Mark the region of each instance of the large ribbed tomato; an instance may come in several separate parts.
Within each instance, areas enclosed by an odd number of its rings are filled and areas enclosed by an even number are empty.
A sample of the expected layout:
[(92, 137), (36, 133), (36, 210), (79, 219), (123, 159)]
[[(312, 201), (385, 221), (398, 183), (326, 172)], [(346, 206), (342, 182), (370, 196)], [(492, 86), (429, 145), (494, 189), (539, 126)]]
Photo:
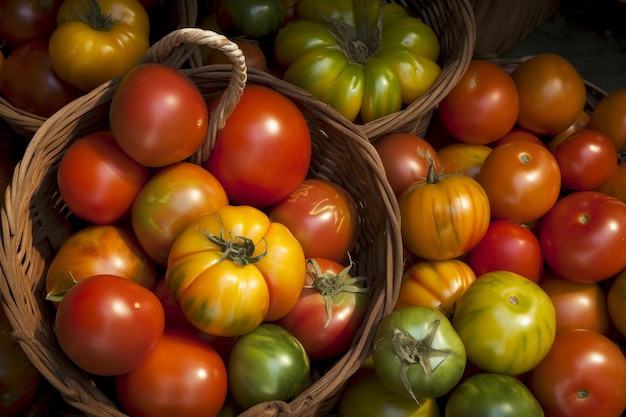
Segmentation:
[(399, 201), (401, 216), (401, 229), (404, 242), (409, 251), (424, 259), (431, 260), (442, 260), (455, 258), (468, 252), (480, 241), (487, 231), (490, 219), (490, 208), (487, 195), (478, 182), (470, 177), (458, 174), (454, 175), (437, 174), (431, 166), (427, 178), (415, 183), (401, 194)]

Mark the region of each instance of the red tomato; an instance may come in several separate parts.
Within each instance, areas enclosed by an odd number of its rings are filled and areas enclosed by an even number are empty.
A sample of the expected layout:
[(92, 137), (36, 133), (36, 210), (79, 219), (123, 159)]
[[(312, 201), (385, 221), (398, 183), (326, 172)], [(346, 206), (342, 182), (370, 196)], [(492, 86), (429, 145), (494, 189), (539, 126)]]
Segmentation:
[(517, 88), (519, 96), (519, 116), (517, 122), (522, 128), (539, 135), (556, 135), (571, 126), (585, 106), (586, 96), (586, 88), (582, 78), (574, 66), (564, 58), (556, 54), (545, 53), (534, 56), (520, 64), (511, 74)]
[(149, 256), (161, 266), (166, 266), (171, 245), (182, 229), (191, 221), (203, 214), (211, 212), (217, 208), (229, 204), (224, 188), (210, 172), (198, 165), (187, 162), (179, 162), (157, 170), (138, 193), (132, 204), (131, 215), (132, 228), (139, 242)]
[[(288, 197), (302, 182), (307, 174), (311, 157), (312, 147), (310, 132), (305, 118), (301, 111), (289, 98), (270, 88), (257, 85), (248, 85), (234, 110), (228, 118), (225, 125), (217, 134), (214, 148), (204, 166), (217, 177), (224, 187), (231, 202), (259, 207), (271, 206)], [(210, 110), (214, 109), (221, 99), (219, 95), (209, 105)]]
[(276, 322), (296, 337), (303, 346), (310, 359), (317, 360), (334, 358), (344, 353), (349, 347), (362, 323), (367, 307), (369, 299), (368, 291), (370, 287), (367, 277), (352, 277), (350, 273), (351, 265), (345, 267), (337, 262), (322, 258), (307, 259), (307, 275), (299, 301), (288, 314)]
[(515, 84), (510, 75), (496, 64), (488, 61), (478, 60), (472, 60), (463, 76), (438, 106), (440, 117), (443, 124), (457, 139), (463, 142), (477, 144), (488, 144), (502, 137), (513, 128), (518, 117), (519, 103), (518, 93)]
[(608, 195), (597, 191), (578, 191), (561, 198), (540, 222), (538, 235), (546, 263), (556, 274), (574, 282), (598, 282), (617, 274), (626, 267), (626, 203)]
[(164, 311), (160, 301), (153, 292), (127, 279), (111, 275), (96, 275), (82, 280), (69, 290), (58, 305), (55, 318), (55, 333), (60, 346), (65, 354), (80, 368), (92, 374), (108, 376), (126, 373), (138, 367), (150, 354), (163, 334), (164, 328)]
[(316, 179), (305, 179), (299, 187), (290, 196), (273, 207), (269, 213), (270, 219), (285, 225), (301, 244), (306, 258), (320, 257), (340, 262), (346, 259), (356, 240), (359, 230), (359, 217), (355, 200), (346, 189), (328, 180)]
[(621, 152), (626, 150), (626, 88), (612, 92), (602, 98), (593, 111), (589, 120), (588, 127), (600, 131), (610, 139), (617, 150)]
[(522, 223), (533, 221), (544, 215), (554, 204), (558, 199), (561, 188), (560, 172), (558, 164), (551, 152), (544, 146), (525, 141), (514, 141), (496, 147), (485, 159), (476, 178), (484, 189), (488, 196), (493, 218), (509, 220)]
[(56, 27), (57, 13), (63, 0), (3, 0), (0, 4), (0, 38), (3, 42), (5, 48), (10, 51), (17, 49), (18, 47), (31, 42), (42, 41), (47, 41)]
[(495, 147), (511, 141), (517, 141), (519, 140), (532, 142), (542, 146), (546, 146), (546, 144), (536, 135), (530, 132), (520, 129), (513, 129), (505, 135), (489, 145)]
[(617, 153), (610, 139), (598, 131), (586, 128), (576, 132), (556, 146), (553, 153), (560, 167), (562, 183), (568, 189), (577, 191), (594, 189), (599, 187), (611, 178), (617, 166), (618, 160)]
[(17, 108), (42, 117), (49, 117), (65, 105), (83, 94), (59, 77), (52, 68), (48, 52), (48, 43), (44, 41), (25, 44), (8, 55), (0, 68), (0, 92), (7, 101)]
[(486, 145), (480, 145), (461, 143), (453, 143), (442, 147), (437, 151), (445, 174), (460, 174), (468, 176), (472, 178), (476, 177), (487, 155), (491, 152), (492, 148)]
[(609, 319), (605, 292), (601, 286), (596, 283), (578, 283), (566, 280), (548, 270), (543, 274), (539, 284), (552, 300), (556, 313), (556, 332), (560, 333), (571, 329), (589, 329), (605, 335), (608, 330)]
[(541, 276), (544, 263), (539, 240), (526, 226), (506, 220), (492, 220), (484, 237), (468, 254), (468, 262), (477, 276), (493, 271), (504, 270), (516, 273), (534, 282), (538, 282)]
[[(242, 51), (245, 58), (245, 63), (247, 68), (253, 68), (262, 71), (267, 71), (267, 59), (258, 41), (243, 39), (237, 39), (236, 42), (241, 51)], [(204, 65), (221, 64), (225, 64), (232, 65), (230, 59), (222, 52), (216, 49), (211, 48), (207, 48), (208, 50), (207, 54), (204, 58)]]
[(563, 131), (552, 137), (548, 144), (550, 150), (553, 152), (557, 145), (568, 137), (577, 132), (587, 127), (588, 123), (590, 119), (590, 115), (584, 110), (582, 110), (576, 119), (568, 128)]
[(548, 417), (620, 417), (626, 408), (626, 360), (622, 352), (610, 339), (594, 331), (583, 329), (579, 329), (557, 334), (551, 349), (547, 356), (531, 371), (529, 378), (529, 387)]
[(148, 179), (148, 169), (127, 155), (117, 144), (110, 131), (99, 131), (87, 135), (72, 143), (62, 156), (57, 173), (57, 180), (60, 194), (67, 206), (77, 216), (92, 223), (105, 224), (113, 223), (129, 212), (136, 195)]
[(115, 391), (122, 407), (130, 415), (136, 417), (169, 417), (173, 416), (198, 417), (216, 417), (225, 402), (228, 387), (226, 369), (224, 362), (212, 346), (198, 338), (180, 331), (166, 330), (149, 357), (138, 367), (128, 373), (115, 377)]
[(94, 275), (108, 274), (123, 277), (138, 283), (150, 289), (154, 287), (156, 280), (156, 270), (155, 266), (132, 233), (126, 229), (113, 225), (94, 225), (80, 230), (71, 235), (61, 246), (50, 263), (46, 275), (46, 283), (47, 299), (55, 301), (74, 285), (78, 281)]
[(124, 77), (118, 86), (112, 98), (109, 113), (110, 127), (117, 142), (132, 158), (149, 167), (159, 167), (182, 161), (196, 152), (205, 141), (208, 129), (208, 110), (203, 97), (195, 84), (179, 70), (160, 64), (147, 63), (133, 68)]
[(374, 146), (381, 158), (385, 170), (386, 176), (396, 196), (397, 197), (413, 183), (426, 177), (430, 161), (432, 158), (436, 172), (441, 172), (442, 165), (438, 155), (432, 145), (423, 138), (409, 133), (389, 133), (380, 137), (374, 142)]

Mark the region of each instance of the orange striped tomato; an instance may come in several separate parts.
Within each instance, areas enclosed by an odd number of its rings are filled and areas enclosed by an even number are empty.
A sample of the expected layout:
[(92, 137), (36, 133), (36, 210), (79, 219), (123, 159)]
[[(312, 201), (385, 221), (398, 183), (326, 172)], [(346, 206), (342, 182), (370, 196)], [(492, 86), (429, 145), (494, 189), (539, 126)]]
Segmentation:
[(406, 272), (399, 291), (399, 296), (395, 308), (399, 309), (414, 306), (432, 307), (437, 309), (449, 317), (453, 314), (455, 305), (467, 287), (477, 278), (470, 265), (460, 260), (452, 259), (440, 261), (419, 261), (408, 268)]
[(468, 252), (480, 241), (487, 231), (490, 219), (490, 207), (487, 195), (479, 183), (474, 179), (464, 175), (453, 175), (439, 174), (431, 167), (426, 178), (415, 183), (402, 193), (399, 200), (401, 219), (401, 230), (405, 246), (408, 250), (424, 260), (443, 260), (455, 258)]

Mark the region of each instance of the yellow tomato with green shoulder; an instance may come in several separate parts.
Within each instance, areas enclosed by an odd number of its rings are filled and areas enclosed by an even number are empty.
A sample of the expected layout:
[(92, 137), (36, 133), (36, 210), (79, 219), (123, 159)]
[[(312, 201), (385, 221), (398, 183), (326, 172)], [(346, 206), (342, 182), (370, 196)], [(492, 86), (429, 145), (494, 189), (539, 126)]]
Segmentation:
[(146, 8), (137, 0), (65, 0), (61, 6), (57, 16), (57, 27), (50, 37), (49, 46), (49, 53), (52, 66), (56, 73), (65, 81), (84, 92), (88, 92), (107, 81), (123, 75), (137, 65), (149, 47), (150, 23)]

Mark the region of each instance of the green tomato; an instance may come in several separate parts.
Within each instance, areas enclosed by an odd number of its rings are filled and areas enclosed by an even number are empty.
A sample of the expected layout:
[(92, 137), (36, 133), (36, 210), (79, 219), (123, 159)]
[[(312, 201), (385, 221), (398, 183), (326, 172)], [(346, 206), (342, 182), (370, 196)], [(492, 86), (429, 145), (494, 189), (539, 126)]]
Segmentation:
[(276, 63), (285, 70), (283, 79), (302, 88), (337, 110), (349, 120), (366, 123), (401, 110), (404, 105), (409, 105), (428, 91), (442, 72), (437, 62), (441, 50), (435, 31), (415, 17), (408, 15), (405, 9), (395, 3), (383, 4), (377, 0), (299, 0), (296, 19), (280, 29), (274, 40), (274, 51)]
[(260, 325), (249, 333), (239, 337), (234, 344), (230, 353), (228, 364), (229, 389), (232, 397), (239, 406), (245, 409), (262, 402), (275, 400), (290, 401), (302, 392), (308, 386), (310, 374), (310, 361), (304, 349), (300, 343), (293, 335), (283, 328), (274, 324), (266, 323)]
[(339, 417), (440, 417), (438, 403), (433, 399), (427, 399), (418, 404), (412, 399), (398, 394), (388, 389), (380, 380), (373, 369), (361, 368), (347, 382), (339, 400)]
[(453, 320), (453, 324), (464, 344), (467, 351), (468, 360), (487, 372), (491, 372), (512, 375), (519, 375), (528, 371), (537, 365), (548, 353), (554, 341), (556, 330), (556, 316), (553, 304), (549, 296), (536, 284), (530, 280), (512, 272), (504, 271), (494, 271), (479, 276), (465, 291), (456, 305)]
[(286, 15), (286, 9), (283, 0), (217, 0), (215, 8), (215, 12), (218, 26), (225, 33), (232, 36), (243, 36), (251, 38), (261, 38), (275, 33), (283, 25)]
[(383, 318), (376, 329), (372, 356), (374, 368), (382, 383), (392, 391), (411, 398), (418, 403), (423, 399), (432, 399), (442, 396), (451, 390), (461, 378), (466, 364), (466, 352), (461, 340), (445, 315), (438, 310), (430, 307), (414, 306), (393, 311)]
[(490, 373), (481, 373), (470, 376), (455, 388), (446, 403), (445, 412), (445, 417), (545, 417), (541, 406), (525, 385), (513, 376)]

